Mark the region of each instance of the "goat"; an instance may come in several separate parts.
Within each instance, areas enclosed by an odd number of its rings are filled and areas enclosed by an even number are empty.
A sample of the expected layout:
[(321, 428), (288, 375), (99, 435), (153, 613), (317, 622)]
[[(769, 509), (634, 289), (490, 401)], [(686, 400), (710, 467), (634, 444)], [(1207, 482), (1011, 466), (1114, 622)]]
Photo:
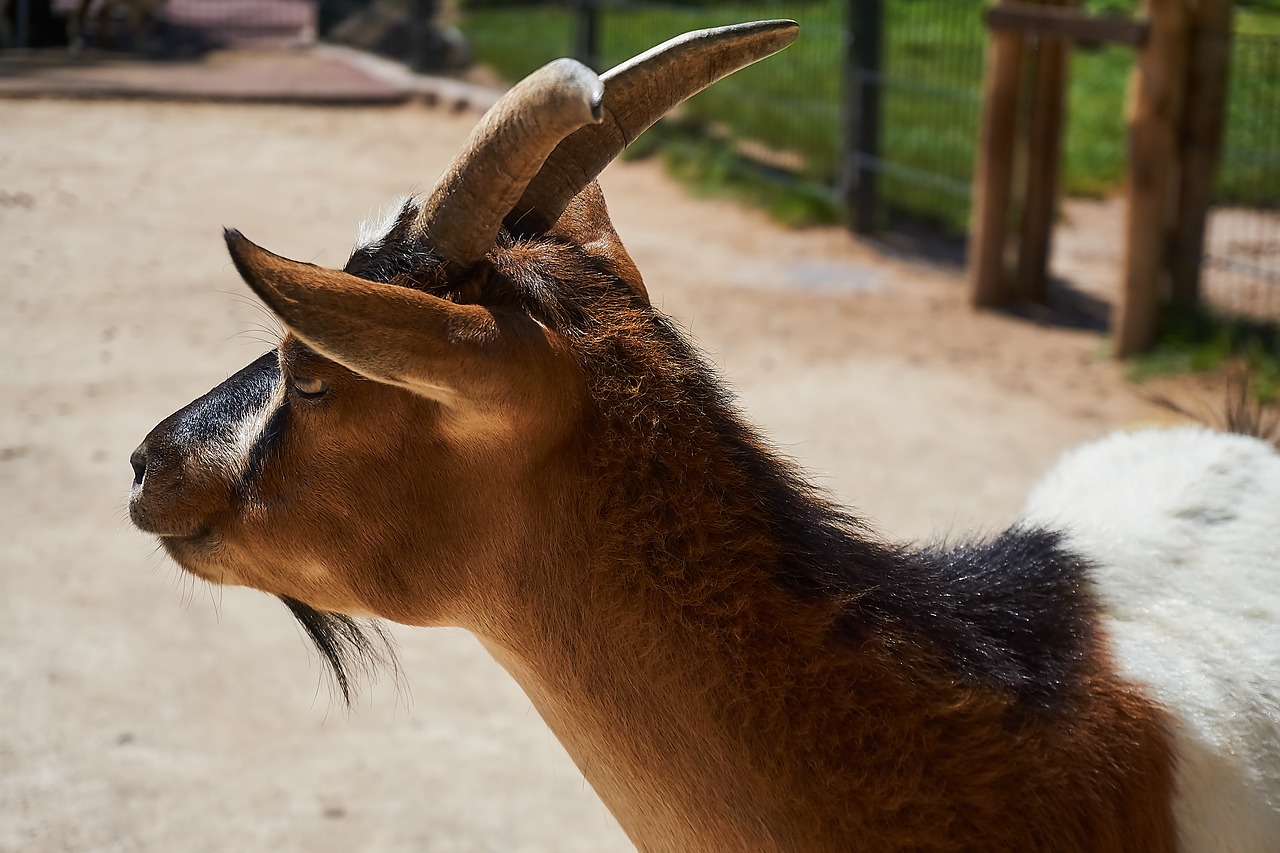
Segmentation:
[(236, 270), (286, 327), (278, 347), (159, 424), (134, 452), (130, 517), (189, 572), (215, 583), (249, 586), (284, 599), (335, 668), (345, 694), (348, 657), (371, 653), (361, 618), (468, 628), (516, 679), (638, 848), (655, 850), (1132, 851), (1280, 849), (1280, 630), (1275, 574), (1280, 526), (1280, 457), (1264, 443), (1206, 432), (1117, 438), (1064, 462), (1029, 505), (1026, 518), (995, 539), (952, 546), (890, 545), (810, 484), (749, 425), (690, 341), (656, 308), (611, 223), (596, 177), (621, 149), (685, 97), (794, 41), (795, 23), (774, 21), (689, 33), (598, 77), (570, 59), (553, 62), (511, 89), (487, 115), (426, 200), (409, 200), (336, 271), (282, 258), (230, 230), (225, 237)]

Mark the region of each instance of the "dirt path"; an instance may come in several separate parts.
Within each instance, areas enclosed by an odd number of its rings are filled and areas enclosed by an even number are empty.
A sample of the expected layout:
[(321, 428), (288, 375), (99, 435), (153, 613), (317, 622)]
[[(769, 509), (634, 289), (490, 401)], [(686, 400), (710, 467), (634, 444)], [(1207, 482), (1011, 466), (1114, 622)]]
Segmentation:
[[(627, 850), (626, 841), (513, 683), (461, 632), (396, 629), (404, 671), (401, 688), (381, 683), (349, 715), (332, 704), (316, 661), (281, 605), (255, 592), (197, 587), (127, 523), (128, 454), (153, 424), (271, 346), (260, 316), (227, 260), (218, 229), (230, 224), (279, 253), (330, 266), (342, 264), (360, 218), (409, 189), (425, 189), (460, 144), (475, 117), (413, 107), (356, 110), (33, 101), (0, 103), (0, 199), (0, 400), (0, 774), (0, 850), (188, 851)], [(728, 203), (691, 200), (651, 163), (611, 168), (604, 181), (616, 222), (658, 301), (698, 337), (740, 391), (744, 407), (827, 485), (896, 535), (921, 537), (1011, 522), (1028, 487), (1063, 448), (1151, 415), (1099, 356), (1097, 337), (968, 311), (955, 278), (877, 256), (837, 231), (788, 232)]]

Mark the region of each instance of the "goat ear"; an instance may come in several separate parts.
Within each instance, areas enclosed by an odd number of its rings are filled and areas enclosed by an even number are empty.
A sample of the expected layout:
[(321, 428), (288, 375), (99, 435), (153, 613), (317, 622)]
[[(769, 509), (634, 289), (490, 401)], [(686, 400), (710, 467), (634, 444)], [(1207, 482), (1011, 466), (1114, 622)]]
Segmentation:
[(374, 381), (397, 385), (455, 407), (510, 395), (510, 389), (523, 383), (511, 373), (539, 364), (538, 350), (544, 354), (551, 348), (534, 320), (522, 315), (499, 315), (479, 305), (461, 305), (408, 288), (375, 283), (341, 272), (283, 258), (255, 245), (237, 231), (227, 230), (224, 235), (234, 264), (244, 280), (296, 336), (317, 352)]
[(593, 180), (568, 203), (564, 214), (547, 232), (576, 244), (589, 254), (603, 259), (611, 265), (619, 277), (639, 296), (648, 304), (649, 298), (640, 271), (623, 245), (611, 221), (603, 194), (597, 182)]

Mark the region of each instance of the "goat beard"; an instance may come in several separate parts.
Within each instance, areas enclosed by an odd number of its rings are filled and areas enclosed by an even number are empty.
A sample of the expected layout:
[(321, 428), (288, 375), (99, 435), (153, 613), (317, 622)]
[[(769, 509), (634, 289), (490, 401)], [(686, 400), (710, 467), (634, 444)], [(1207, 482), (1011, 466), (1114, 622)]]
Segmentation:
[(400, 669), (393, 641), (387, 631), (376, 622), (355, 619), (346, 615), (317, 610), (293, 598), (280, 596), (282, 601), (301, 625), (328, 668), (342, 696), (343, 701), (349, 708), (358, 693), (358, 683), (363, 680), (375, 680), (380, 670), (389, 670), (398, 678)]

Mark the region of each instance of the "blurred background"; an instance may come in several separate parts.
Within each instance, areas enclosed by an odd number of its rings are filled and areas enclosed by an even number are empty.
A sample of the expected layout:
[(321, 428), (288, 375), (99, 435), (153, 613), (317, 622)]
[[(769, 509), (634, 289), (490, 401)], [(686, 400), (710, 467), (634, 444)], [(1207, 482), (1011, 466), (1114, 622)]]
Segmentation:
[[(402, 670), (366, 686), (352, 710), (339, 705), (317, 659), (281, 604), (251, 591), (212, 588), (183, 574), (127, 523), (128, 454), (154, 424), (274, 345), (276, 330), (227, 262), (218, 229), (229, 225), (285, 256), (340, 268), (360, 223), (408, 192), (426, 192), (502, 88), (552, 58), (572, 54), (601, 71), (688, 29), (780, 16), (801, 22), (801, 40), (783, 53), (711, 87), (649, 132), (601, 178), (616, 225), (658, 303), (707, 349), (755, 421), (820, 482), (892, 538), (935, 538), (1000, 529), (1014, 520), (1029, 488), (1063, 450), (1117, 428), (1170, 420), (1157, 395), (1210, 415), (1220, 409), (1229, 372), (1247, 366), (1254, 401), (1274, 405), (1280, 368), (1280, 2), (1086, 0), (1079, 4), (920, 0), (515, 3), (478, 0), (0, 0), (0, 507), (0, 850), (627, 850), (626, 840), (515, 685), (465, 633), (394, 628)], [(1179, 94), (1174, 114), (1143, 109), (1160, 81)]]

